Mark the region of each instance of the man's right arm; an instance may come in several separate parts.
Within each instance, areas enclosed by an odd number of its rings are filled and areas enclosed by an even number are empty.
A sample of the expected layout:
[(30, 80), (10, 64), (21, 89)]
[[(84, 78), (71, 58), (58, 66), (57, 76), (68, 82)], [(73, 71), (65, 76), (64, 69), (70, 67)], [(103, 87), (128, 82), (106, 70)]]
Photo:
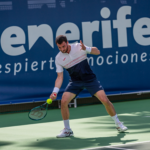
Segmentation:
[(63, 80), (63, 72), (57, 72), (57, 77), (55, 83), (55, 87), (59, 88), (60, 90)]
[(57, 72), (57, 77), (55, 81), (55, 86), (53, 91), (51, 95), (50, 96), (51, 99), (53, 100), (57, 98), (57, 92), (58, 94), (57, 89), (59, 92), (59, 88), (60, 89), (63, 82), (63, 72)]

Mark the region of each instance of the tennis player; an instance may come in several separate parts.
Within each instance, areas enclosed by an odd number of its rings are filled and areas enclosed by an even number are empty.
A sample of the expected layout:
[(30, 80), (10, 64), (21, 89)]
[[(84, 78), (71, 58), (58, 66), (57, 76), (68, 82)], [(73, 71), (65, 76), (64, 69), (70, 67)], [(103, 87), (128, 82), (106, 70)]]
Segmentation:
[(57, 96), (57, 94), (55, 98), (53, 95), (58, 93), (63, 81), (63, 68), (65, 68), (68, 72), (71, 78), (71, 79), (64, 92), (61, 101), (61, 112), (64, 123), (64, 128), (56, 137), (60, 138), (64, 137), (73, 136), (73, 132), (70, 127), (69, 122), (69, 112), (68, 105), (70, 101), (74, 98), (85, 88), (88, 90), (91, 95), (96, 97), (102, 102), (106, 109), (106, 110), (111, 117), (114, 121), (116, 125), (116, 129), (120, 132), (125, 132), (128, 128), (121, 123), (118, 118), (113, 105), (109, 100), (106, 95), (102, 86), (98, 80), (97, 79), (95, 74), (91, 70), (87, 60), (87, 54), (99, 55), (100, 51), (95, 47), (91, 47), (85, 46), (80, 40), (80, 43), (73, 44), (69, 44), (65, 35), (60, 35), (56, 37), (56, 43), (60, 52), (57, 55), (55, 59), (56, 68), (57, 76), (54, 89), (51, 95), (50, 96), (51, 99), (55, 100)]

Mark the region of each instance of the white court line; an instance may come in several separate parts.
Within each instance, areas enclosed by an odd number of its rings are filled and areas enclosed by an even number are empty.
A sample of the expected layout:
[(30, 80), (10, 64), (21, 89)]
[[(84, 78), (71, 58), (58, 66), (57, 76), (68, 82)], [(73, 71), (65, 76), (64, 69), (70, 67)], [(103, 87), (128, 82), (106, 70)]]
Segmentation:
[[(120, 146), (124, 146), (125, 144), (121, 144), (119, 145), (114, 145), (110, 146), (96, 147), (92, 148), (82, 149), (80, 150), (93, 150), (99, 148), (108, 148), (106, 147), (111, 148), (117, 146), (117, 147)], [(127, 145), (130, 145), (137, 144), (150, 142), (150, 141), (146, 141), (142, 142), (138, 142), (126, 144)], [(134, 150), (133, 148), (132, 150)], [(127, 150), (127, 149), (126, 148), (126, 150)], [(128, 148), (128, 150), (129, 150), (129, 149)]]

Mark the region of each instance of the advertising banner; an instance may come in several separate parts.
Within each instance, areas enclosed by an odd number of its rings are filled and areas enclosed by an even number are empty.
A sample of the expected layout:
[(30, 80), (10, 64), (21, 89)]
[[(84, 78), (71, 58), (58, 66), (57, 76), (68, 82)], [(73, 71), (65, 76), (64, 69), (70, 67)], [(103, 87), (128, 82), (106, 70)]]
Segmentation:
[[(32, 100), (36, 101), (43, 100), (49, 96), (54, 88), (55, 80), (57, 76), (55, 64), (55, 57), (59, 51), (55, 42), (55, 37), (61, 34), (66, 35), (70, 44), (81, 41), (82, 40), (85, 45), (97, 47), (100, 51), (100, 55), (95, 56), (88, 54), (88, 61), (91, 68), (104, 88), (106, 93), (109, 94), (139, 91), (146, 91), (150, 90), (150, 72), (149, 68), (150, 64), (150, 13), (149, 8), (150, 4), (150, 0), (65, 0), (0, 0), (0, 16), (1, 20), (0, 25), (0, 104), (23, 102), (28, 102)], [(64, 71), (64, 81), (59, 93), (58, 99), (60, 99), (63, 92), (69, 81), (69, 76), (67, 71)], [(87, 97), (91, 95), (86, 90), (80, 93), (80, 97)]]

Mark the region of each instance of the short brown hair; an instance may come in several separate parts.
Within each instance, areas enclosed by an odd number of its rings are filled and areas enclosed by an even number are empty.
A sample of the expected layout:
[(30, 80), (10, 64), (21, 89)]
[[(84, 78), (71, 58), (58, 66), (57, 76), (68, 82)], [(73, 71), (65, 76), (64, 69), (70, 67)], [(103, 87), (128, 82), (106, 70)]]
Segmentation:
[(56, 37), (55, 43), (58, 44), (56, 43), (61, 44), (64, 42), (68, 43), (67, 42), (67, 40), (66, 36), (62, 35), (60, 35)]

